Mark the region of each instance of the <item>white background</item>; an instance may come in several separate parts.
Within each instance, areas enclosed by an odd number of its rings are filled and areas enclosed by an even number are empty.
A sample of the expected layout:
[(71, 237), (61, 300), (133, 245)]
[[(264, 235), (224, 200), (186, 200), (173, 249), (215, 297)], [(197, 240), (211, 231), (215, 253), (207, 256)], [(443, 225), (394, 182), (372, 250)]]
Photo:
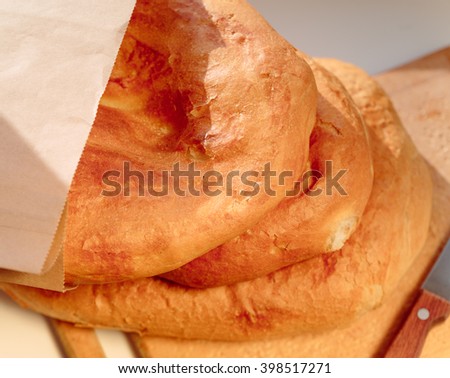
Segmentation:
[[(354, 1), (346, 0), (251, 0), (252, 4), (263, 14), (276, 29), (298, 48), (311, 55), (335, 57), (357, 64), (373, 74), (386, 70), (436, 50), (450, 45), (450, 1), (446, 0), (409, 1), (403, 0)], [(58, 357), (59, 352), (46, 323), (41, 316), (20, 309), (0, 293), (0, 357)], [(109, 331), (102, 331), (101, 336), (107, 355), (115, 357), (129, 357), (131, 354), (120, 334)]]
[(269, 22), (297, 48), (313, 56), (330, 57), (342, 59), (358, 65), (372, 74), (381, 72), (436, 50), (450, 45), (450, 0), (444, 0), (278, 0), (249, 0), (251, 4), (262, 13)]

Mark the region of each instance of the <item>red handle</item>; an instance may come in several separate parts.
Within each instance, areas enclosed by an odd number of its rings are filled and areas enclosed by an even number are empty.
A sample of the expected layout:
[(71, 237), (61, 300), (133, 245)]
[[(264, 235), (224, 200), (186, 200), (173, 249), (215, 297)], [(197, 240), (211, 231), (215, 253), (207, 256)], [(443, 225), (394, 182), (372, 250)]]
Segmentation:
[(389, 347), (385, 357), (391, 358), (396, 357), (419, 357), (424, 343), (429, 330), (437, 321), (445, 319), (450, 313), (450, 303), (442, 298), (435, 295), (423, 289), (401, 329)]

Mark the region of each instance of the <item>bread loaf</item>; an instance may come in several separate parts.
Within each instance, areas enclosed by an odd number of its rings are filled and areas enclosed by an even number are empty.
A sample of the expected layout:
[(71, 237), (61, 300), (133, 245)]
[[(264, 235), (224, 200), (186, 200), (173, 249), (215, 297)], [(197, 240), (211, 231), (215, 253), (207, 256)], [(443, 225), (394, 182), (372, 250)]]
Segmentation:
[[(360, 220), (372, 189), (373, 171), (371, 155), (365, 125), (356, 107), (345, 89), (337, 79), (313, 60), (306, 58), (314, 74), (318, 92), (318, 104), (315, 127), (310, 140), (309, 171), (317, 180), (312, 183), (312, 187), (306, 187), (306, 174), (297, 188), (298, 194), (282, 201), (275, 209), (264, 216), (263, 220), (247, 231), (187, 264), (175, 270), (165, 273), (162, 277), (181, 284), (198, 288), (226, 285), (256, 278), (323, 253), (335, 251), (341, 248), (356, 228)], [(338, 186), (333, 187), (333, 177), (338, 177)]]
[(339, 251), (325, 254), (294, 264), (262, 277), (232, 285), (205, 289), (188, 288), (156, 278), (150, 278), (103, 285), (83, 285), (65, 294), (8, 284), (6, 291), (22, 305), (47, 315), (85, 326), (110, 327), (152, 335), (193, 339), (237, 341), (297, 334), (304, 332), (324, 330), (344, 325), (381, 304), (385, 296), (393, 291), (420, 251), (427, 235), (431, 205), (431, 182), (428, 168), (404, 130), (390, 101), (381, 89), (367, 74), (351, 65), (322, 62), (341, 78), (365, 120), (369, 133), (374, 169), (374, 182), (370, 197), (358, 228)]
[[(236, 342), (297, 335), (333, 329), (347, 324), (380, 305), (386, 296), (393, 292), (424, 244), (430, 219), (432, 186), (428, 168), (405, 131), (388, 97), (372, 78), (356, 67), (336, 61), (320, 60), (318, 64), (296, 53), (242, 1), (213, 2), (209, 0), (188, 5), (181, 1), (139, 2), (108, 87), (101, 104), (95, 125), (70, 194), (66, 269), (73, 282), (99, 281), (103, 284), (81, 284), (73, 290), (61, 293), (9, 284), (3, 284), (4, 290), (19, 303), (37, 312), (82, 326), (115, 328), (145, 335)], [(174, 196), (157, 201), (152, 198), (98, 197), (99, 173), (129, 159), (138, 167), (158, 169), (177, 159), (193, 159), (204, 167), (224, 172), (238, 164), (246, 170), (261, 165), (268, 156), (277, 169), (295, 168), (300, 176), (308, 161), (318, 166), (328, 155), (343, 168), (348, 165), (349, 197), (324, 203), (328, 207), (311, 212), (312, 221), (301, 233), (297, 228), (308, 219), (279, 209), (290, 201), (309, 206), (305, 198), (283, 199), (281, 185), (276, 196), (259, 196), (243, 199), (236, 193), (230, 198), (203, 198), (187, 202)], [(157, 277), (144, 276), (171, 270), (246, 231), (265, 224), (270, 231), (252, 235), (255, 258), (226, 260), (235, 265), (212, 269), (209, 277), (188, 277), (189, 285), (196, 278), (202, 287), (223, 283), (219, 270), (231, 273), (236, 283), (208, 288), (192, 288)], [(308, 240), (317, 244), (314, 256), (304, 260), (278, 258), (266, 263), (257, 253), (267, 254), (267, 244), (284, 241), (288, 247), (300, 246)], [(171, 116), (178, 122), (179, 108), (161, 106), (168, 98), (171, 105), (177, 105), (177, 95), (187, 95), (189, 114), (182, 130), (172, 130)], [(337, 234), (336, 224), (348, 218), (347, 211), (362, 219), (337, 242), (328, 236)], [(207, 59), (207, 69), (204, 77), (191, 80), (198, 72), (193, 69), (193, 63)], [(158, 58), (167, 47), (169, 52), (164, 70)], [(212, 47), (216, 27), (224, 44)], [(325, 230), (316, 241), (313, 230), (322, 224)], [(187, 48), (188, 42), (200, 36), (206, 41)], [(196, 273), (201, 275), (210, 264), (216, 263), (215, 256)], [(213, 121), (205, 133), (204, 114)], [(310, 142), (309, 134), (317, 114), (316, 129)], [(367, 128), (368, 145), (358, 110)], [(155, 25), (156, 32), (146, 33)], [(187, 31), (189, 38), (179, 38)]]
[[(177, 268), (248, 229), (281, 201), (306, 167), (310, 134), (315, 121), (317, 95), (313, 75), (309, 67), (290, 45), (275, 32), (256, 11), (242, 0), (221, 1), (209, 0), (189, 2), (181, 0), (138, 1), (125, 36), (69, 193), (64, 256), (67, 283), (109, 282), (155, 275)], [(285, 171), (292, 173), (283, 181), (273, 180), (268, 189), (261, 174), (254, 181), (260, 189), (256, 195), (243, 195), (249, 187), (236, 179), (228, 186), (226, 178), (230, 172), (261, 172), (267, 164), (278, 174)], [(210, 171), (224, 178), (219, 195), (207, 195), (202, 189), (202, 178)], [(195, 191), (189, 191), (186, 183), (178, 190), (173, 173), (178, 166), (181, 171), (187, 171), (190, 163), (197, 174), (194, 178)], [(168, 194), (151, 194), (151, 190), (163, 193), (166, 186)], [(150, 173), (155, 181), (148, 179)]]

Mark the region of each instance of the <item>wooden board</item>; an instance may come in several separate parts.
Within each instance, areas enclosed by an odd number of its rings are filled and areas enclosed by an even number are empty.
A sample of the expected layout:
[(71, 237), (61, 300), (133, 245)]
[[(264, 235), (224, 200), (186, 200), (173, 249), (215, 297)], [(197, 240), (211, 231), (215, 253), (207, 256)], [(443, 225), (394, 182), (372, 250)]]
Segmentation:
[(52, 327), (58, 339), (66, 357), (75, 358), (101, 358), (105, 357), (103, 349), (97, 337), (94, 329), (77, 327), (70, 323), (68, 323), (54, 319), (52, 319), (51, 322)]
[[(434, 217), (430, 232), (430, 237), (428, 249), (434, 244), (441, 245), (450, 237), (450, 74), (450, 47), (378, 76), (378, 80), (391, 97), (393, 102), (414, 142), (420, 151), (433, 168), (434, 178), (436, 183)], [(450, 357), (450, 318), (448, 320), (432, 329), (422, 352), (422, 357)], [(423, 254), (416, 265), (423, 264), (426, 272), (430, 262), (435, 258), (431, 250)], [(416, 279), (412, 279), (408, 286), (416, 287), (419, 283)], [(404, 317), (404, 311), (400, 311), (400, 317)]]

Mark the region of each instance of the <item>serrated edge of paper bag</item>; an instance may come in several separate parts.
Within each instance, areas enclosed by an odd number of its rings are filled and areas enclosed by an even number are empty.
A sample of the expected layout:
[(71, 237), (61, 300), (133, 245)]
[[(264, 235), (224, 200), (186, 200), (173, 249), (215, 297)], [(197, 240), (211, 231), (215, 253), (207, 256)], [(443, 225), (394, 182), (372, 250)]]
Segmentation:
[(65, 235), (65, 227), (67, 212), (66, 206), (65, 206), (61, 215), (59, 223), (56, 231), (41, 274), (36, 274), (26, 273), (3, 269), (0, 269), (0, 282), (14, 283), (22, 285), (52, 290), (61, 292), (65, 291), (64, 270), (64, 265), (63, 246)]

